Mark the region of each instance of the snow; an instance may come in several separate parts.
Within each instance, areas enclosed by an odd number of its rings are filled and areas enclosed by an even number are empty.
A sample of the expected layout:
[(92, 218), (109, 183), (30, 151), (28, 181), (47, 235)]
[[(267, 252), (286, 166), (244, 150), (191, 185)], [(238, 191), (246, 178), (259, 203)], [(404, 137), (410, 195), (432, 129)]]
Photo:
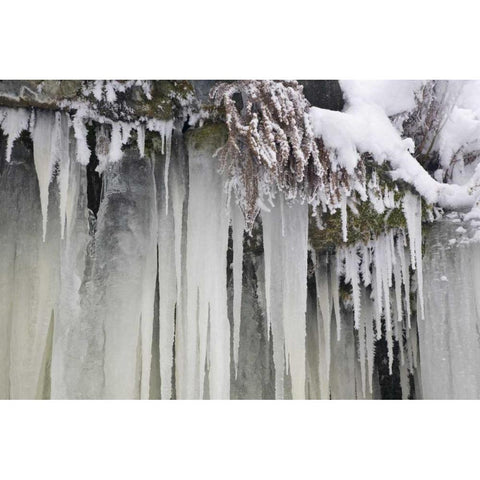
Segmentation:
[(350, 105), (359, 102), (365, 102), (377, 105), (389, 116), (410, 111), (415, 107), (415, 93), (422, 85), (423, 81), (390, 80), (377, 81), (363, 81), (341, 80), (340, 84), (346, 100)]
[(428, 173), (413, 156), (414, 144), (410, 138), (403, 139), (390, 120), (385, 110), (375, 103), (367, 101), (368, 96), (366, 100), (357, 98), (347, 106), (344, 112), (338, 112), (312, 107), (310, 112), (313, 128), (315, 135), (323, 140), (330, 153), (330, 158), (333, 168), (340, 166), (345, 168), (348, 173), (352, 174), (359, 161), (359, 154), (368, 153), (372, 155), (377, 163), (381, 164), (388, 161), (392, 168), (391, 176), (395, 180), (402, 180), (412, 185), (421, 196), (429, 203), (435, 203), (443, 207), (451, 209), (460, 209), (471, 208), (479, 195), (477, 181), (480, 176), (480, 168), (476, 168), (472, 177), (463, 185), (441, 183), (432, 178)]

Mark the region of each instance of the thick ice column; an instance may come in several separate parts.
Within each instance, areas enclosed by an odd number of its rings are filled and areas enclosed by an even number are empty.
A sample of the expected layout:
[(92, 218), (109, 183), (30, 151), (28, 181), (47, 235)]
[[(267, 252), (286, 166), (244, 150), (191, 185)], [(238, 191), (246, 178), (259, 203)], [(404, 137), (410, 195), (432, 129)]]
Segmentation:
[(307, 261), (308, 205), (294, 204), (290, 206), (285, 204), (283, 198), (279, 195), (274, 206), (270, 212), (261, 212), (264, 226), (265, 271), (266, 277), (267, 311), (273, 334), (275, 368), (276, 374), (276, 398), (283, 398), (283, 387), (284, 363), (290, 372), (292, 380), (292, 395), (294, 399), (305, 397), (305, 342), (306, 320), (307, 278)]
[(427, 233), (424, 266), (424, 283), (425, 319), (418, 318), (421, 377), (424, 399), (445, 399), (480, 398), (480, 341), (478, 332), (480, 331), (480, 283), (479, 279), (480, 265), (480, 243), (465, 244), (461, 242), (462, 234), (456, 230), (461, 226), (470, 231), (470, 226), (447, 220), (435, 222)]
[(32, 153), (25, 140), (14, 143), (10, 162), (2, 175), (1, 226), (2, 247), (0, 255), (0, 263), (2, 267), (0, 275), (0, 292), (2, 296), (2, 306), (0, 310), (0, 323), (2, 331), (2, 353), (5, 361), (2, 365), (2, 396), (13, 398), (42, 398), (46, 392), (46, 378), (50, 355), (48, 344), (58, 296), (60, 237), (58, 207), (58, 196), (53, 188), (50, 192), (50, 206), (47, 213), (52, 222), (52, 227), (44, 242), (42, 238), (42, 216), (38, 183)]
[[(151, 160), (146, 157), (141, 158), (137, 150), (126, 150), (122, 159), (108, 166), (104, 174), (104, 198), (99, 209), (95, 245), (94, 286), (97, 298), (95, 313), (97, 321), (103, 324), (105, 337), (104, 367), (105, 379), (105, 398), (148, 398), (148, 392), (153, 324), (153, 303), (155, 288), (155, 277), (152, 265), (156, 266), (156, 238), (157, 226), (154, 176)], [(149, 298), (152, 302), (151, 309), (145, 304)]]
[(307, 276), (308, 226), (308, 204), (301, 205), (297, 203), (289, 207), (285, 206), (284, 210), (285, 252), (285, 273), (284, 321), (286, 356), (292, 379), (292, 393), (293, 399), (301, 399), (305, 397), (305, 352)]
[[(213, 156), (217, 149), (223, 145), (226, 139), (225, 132), (221, 127), (214, 125), (189, 132), (187, 141), (189, 164), (189, 190), (186, 249), (187, 295), (186, 318), (183, 332), (182, 353), (184, 366), (180, 373), (178, 394), (179, 398), (202, 398), (206, 396), (213, 399), (230, 397), (230, 328), (227, 309), (226, 255), (228, 242), (229, 215), (223, 177), (218, 172), (218, 160)], [(209, 392), (204, 392), (205, 368), (208, 367)], [(210, 343), (206, 342), (209, 331)]]
[(51, 377), (51, 397), (60, 399), (101, 398), (104, 380), (103, 375), (103, 326), (95, 317), (94, 304), (100, 298), (95, 298), (95, 289), (92, 279), (92, 270), (95, 252), (95, 220), (93, 214), (87, 209), (87, 178), (85, 166), (73, 160), (76, 155), (76, 144), (71, 138), (69, 158), (60, 157), (60, 195), (63, 206), (61, 218), (65, 226), (61, 250), (60, 288), (58, 314), (56, 315), (53, 342)]
[(284, 272), (283, 268), (284, 262), (284, 252), (282, 246), (284, 239), (282, 235), (282, 219), (280, 206), (278, 200), (276, 206), (269, 212), (262, 212), (263, 236), (265, 268), (265, 291), (267, 322), (267, 328), (273, 337), (273, 357), (275, 373), (275, 395), (276, 399), (284, 399), (285, 356), (285, 344), (283, 318), (284, 276)]

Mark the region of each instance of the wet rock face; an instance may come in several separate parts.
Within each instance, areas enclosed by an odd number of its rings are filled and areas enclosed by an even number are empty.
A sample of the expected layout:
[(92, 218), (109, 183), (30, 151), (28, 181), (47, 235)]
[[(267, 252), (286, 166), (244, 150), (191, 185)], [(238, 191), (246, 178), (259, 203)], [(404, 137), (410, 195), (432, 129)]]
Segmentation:
[(67, 99), (72, 99), (81, 94), (82, 81), (76, 80), (48, 80), (44, 81), (38, 80), (4, 80), (0, 82), (0, 105), (16, 107), (25, 107), (34, 106), (42, 108), (57, 108), (60, 102)]
[(0, 105), (12, 107), (34, 107), (48, 109), (59, 109), (72, 111), (83, 105), (95, 112), (113, 120), (133, 121), (143, 117), (155, 119), (169, 119), (176, 115), (183, 107), (188, 98), (193, 97), (193, 89), (190, 81), (176, 80), (158, 80), (146, 82), (124, 81), (56, 80), (10, 80), (0, 82)]

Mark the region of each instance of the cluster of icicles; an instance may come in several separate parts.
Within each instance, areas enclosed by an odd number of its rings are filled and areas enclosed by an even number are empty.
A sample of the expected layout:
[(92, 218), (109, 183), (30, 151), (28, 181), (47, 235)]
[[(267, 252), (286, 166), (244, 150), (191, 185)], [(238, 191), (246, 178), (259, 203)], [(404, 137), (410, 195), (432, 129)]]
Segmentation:
[[(214, 156), (224, 139), (215, 137), (198, 140), (193, 132), (184, 144), (181, 132), (172, 131), (172, 123), (162, 121), (152, 127), (162, 135), (164, 153), (145, 157), (143, 125), (112, 124), (106, 148), (98, 148), (99, 169), (103, 174), (102, 202), (96, 219), (88, 209), (86, 168), (90, 155), (86, 141), (86, 119), (60, 113), (5, 109), (0, 112), (1, 129), (8, 137), (0, 194), (0, 396), (4, 398), (106, 398), (219, 399), (231, 397), (232, 387), (247, 370), (241, 365), (259, 332), (250, 327), (254, 300), (267, 326), (263, 349), (272, 348), (274, 398), (371, 398), (375, 389), (374, 368), (375, 341), (386, 338), (390, 373), (394, 359), (394, 342), (398, 343), (403, 396), (409, 396), (409, 377), (417, 365), (416, 321), (412, 321), (410, 272), (415, 270), (418, 310), (422, 313), (421, 201), (409, 193), (402, 202), (408, 231), (391, 231), (368, 243), (340, 248), (336, 256), (319, 255), (308, 247), (308, 204), (288, 204), (279, 194), (272, 209), (263, 209), (259, 218), (263, 249), (254, 265), (255, 286), (247, 286), (245, 221), (239, 207), (229, 199)], [(33, 165), (16, 138), (29, 128), (33, 141)], [(307, 286), (309, 257), (315, 271), (315, 294)], [(132, 128), (137, 129), (138, 146), (123, 149)], [(350, 285), (351, 294), (342, 299), (342, 285)], [(313, 327), (316, 332), (314, 346), (306, 333)], [(233, 251), (232, 264), (227, 263), (229, 240)], [(102, 125), (97, 130), (97, 140), (102, 137)]]

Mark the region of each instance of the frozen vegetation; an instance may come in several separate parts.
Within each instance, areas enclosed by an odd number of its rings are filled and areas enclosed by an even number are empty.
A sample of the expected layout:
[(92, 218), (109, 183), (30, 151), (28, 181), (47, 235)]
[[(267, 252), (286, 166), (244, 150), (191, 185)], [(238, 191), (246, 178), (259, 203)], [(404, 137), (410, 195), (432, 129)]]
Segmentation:
[[(153, 82), (84, 81), (78, 97), (63, 98), (54, 108), (21, 105), (0, 107), (0, 398), (150, 398), (173, 399), (283, 398), (480, 398), (480, 82), (451, 81), (340, 81), (345, 105), (341, 111), (311, 106), (297, 82), (249, 81), (214, 83), (207, 101), (199, 95), (167, 92), (166, 97), (177, 102), (171, 110), (157, 99), (165, 116), (129, 106), (129, 91), (136, 88), (146, 102), (153, 102), (158, 88)], [(35, 93), (36, 102), (45, 102), (40, 86)]]

